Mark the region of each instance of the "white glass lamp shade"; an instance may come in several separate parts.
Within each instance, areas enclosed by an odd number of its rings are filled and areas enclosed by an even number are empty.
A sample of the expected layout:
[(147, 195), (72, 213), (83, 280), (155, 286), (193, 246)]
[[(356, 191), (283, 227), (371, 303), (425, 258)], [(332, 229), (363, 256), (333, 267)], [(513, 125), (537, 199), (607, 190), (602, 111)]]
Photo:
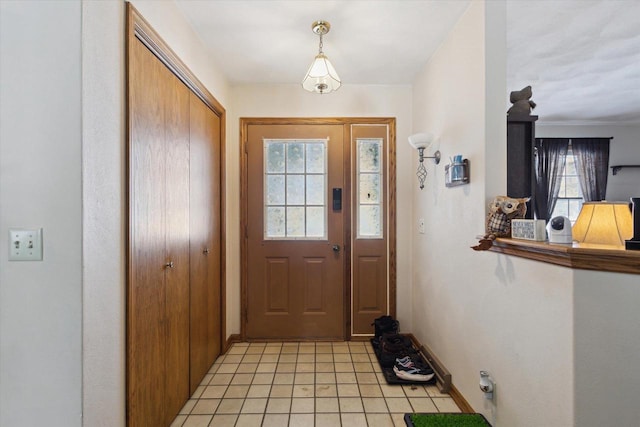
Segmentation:
[(315, 58), (303, 80), (302, 85), (305, 90), (322, 94), (325, 93), (329, 93), (338, 89), (341, 85), (340, 79), (336, 71), (327, 57), (323, 53), (319, 53)]
[(628, 203), (622, 202), (585, 202), (573, 228), (573, 238), (580, 243), (608, 245), (620, 246), (624, 246), (626, 239), (630, 239), (633, 234), (632, 222), (632, 218)]
[(411, 146), (416, 149), (422, 149), (426, 148), (430, 146), (434, 139), (433, 134), (429, 133), (419, 133), (408, 136), (408, 141)]

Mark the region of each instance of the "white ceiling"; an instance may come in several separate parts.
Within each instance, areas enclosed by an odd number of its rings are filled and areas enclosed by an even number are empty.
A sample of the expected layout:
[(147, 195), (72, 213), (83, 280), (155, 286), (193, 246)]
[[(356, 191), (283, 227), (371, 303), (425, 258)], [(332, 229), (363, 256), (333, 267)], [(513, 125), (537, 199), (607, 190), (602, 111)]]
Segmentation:
[(508, 47), (508, 83), (510, 90), (518, 90), (527, 85), (531, 85), (534, 93), (533, 100), (539, 105), (534, 111), (541, 120), (560, 122), (576, 121), (632, 123), (640, 123), (640, 0), (607, 0), (519, 1), (508, 1), (507, 15), (508, 19), (507, 43)]
[[(324, 38), (324, 49), (345, 84), (412, 84), (414, 78), (447, 35), (469, 4), (467, 0), (176, 0), (179, 7), (232, 83), (300, 83), (318, 49), (318, 36), (311, 31), (312, 22), (321, 19), (331, 22), (331, 31)], [(586, 121), (640, 123), (640, 0), (509, 0), (507, 10), (508, 90), (518, 90), (527, 85), (533, 86), (533, 100), (539, 105), (533, 113), (540, 116), (540, 120), (561, 122)]]

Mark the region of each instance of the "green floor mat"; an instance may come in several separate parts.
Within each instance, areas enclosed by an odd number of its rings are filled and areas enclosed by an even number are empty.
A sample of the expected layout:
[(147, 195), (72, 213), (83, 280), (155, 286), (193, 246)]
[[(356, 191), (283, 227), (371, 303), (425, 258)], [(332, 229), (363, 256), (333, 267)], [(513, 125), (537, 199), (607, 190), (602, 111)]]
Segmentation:
[(404, 418), (407, 426), (410, 427), (491, 427), (482, 414), (450, 413), (440, 413), (414, 414), (407, 413)]

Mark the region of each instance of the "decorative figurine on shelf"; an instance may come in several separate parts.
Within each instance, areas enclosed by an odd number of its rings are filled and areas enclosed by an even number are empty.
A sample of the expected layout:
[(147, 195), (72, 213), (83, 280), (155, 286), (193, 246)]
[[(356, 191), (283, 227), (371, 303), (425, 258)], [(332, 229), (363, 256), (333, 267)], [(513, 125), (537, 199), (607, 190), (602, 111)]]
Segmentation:
[(486, 220), (486, 233), (477, 245), (471, 248), (478, 251), (483, 250), (487, 250), (492, 247), (494, 240), (498, 237), (510, 237), (511, 229), (511, 220), (517, 218), (524, 218), (527, 210), (526, 204), (531, 198), (513, 198), (505, 196), (496, 196), (493, 201), (489, 204), (489, 210)]
[(514, 114), (515, 115), (530, 115), (532, 109), (536, 108), (536, 104), (532, 101), (530, 99), (532, 95), (532, 90), (531, 86), (527, 86), (519, 91), (512, 91), (510, 94), (510, 102), (514, 105), (512, 105), (507, 112), (508, 115)]

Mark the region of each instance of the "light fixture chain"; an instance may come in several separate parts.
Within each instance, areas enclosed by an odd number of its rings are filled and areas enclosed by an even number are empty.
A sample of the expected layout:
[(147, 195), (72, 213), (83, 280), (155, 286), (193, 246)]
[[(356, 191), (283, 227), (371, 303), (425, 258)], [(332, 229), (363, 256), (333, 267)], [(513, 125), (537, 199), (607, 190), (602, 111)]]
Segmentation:
[(322, 54), (323, 52), (323, 32), (320, 32), (319, 37), (320, 37), (319, 48), (319, 53)]

